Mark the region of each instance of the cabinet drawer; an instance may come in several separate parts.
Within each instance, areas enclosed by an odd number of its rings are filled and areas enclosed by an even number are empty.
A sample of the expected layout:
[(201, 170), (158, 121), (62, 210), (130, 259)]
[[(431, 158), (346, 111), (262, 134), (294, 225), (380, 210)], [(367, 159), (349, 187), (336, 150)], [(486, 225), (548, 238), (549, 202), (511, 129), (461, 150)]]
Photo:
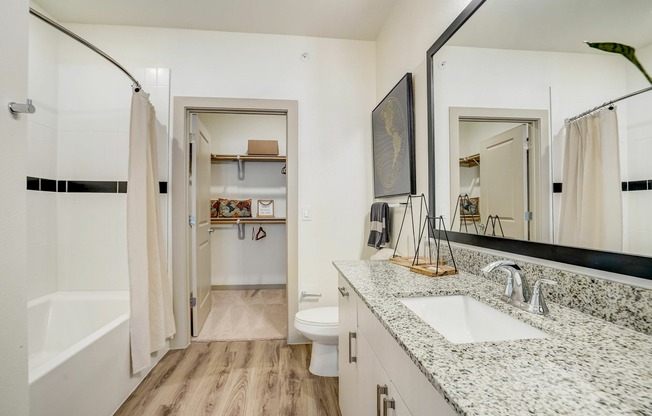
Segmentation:
[(392, 337), (370, 310), (363, 302), (358, 302), (358, 325), (360, 333), (365, 337), (393, 384), (399, 392), (411, 414), (415, 416), (435, 415), (440, 416), (453, 416), (457, 414), (411, 360), (406, 353)]

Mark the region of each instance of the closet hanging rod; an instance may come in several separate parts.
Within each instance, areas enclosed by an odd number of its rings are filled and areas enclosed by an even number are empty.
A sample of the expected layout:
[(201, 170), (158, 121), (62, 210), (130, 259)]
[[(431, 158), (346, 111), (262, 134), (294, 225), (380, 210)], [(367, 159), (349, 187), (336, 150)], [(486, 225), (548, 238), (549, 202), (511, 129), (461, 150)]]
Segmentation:
[(568, 123), (583, 117), (592, 113), (595, 111), (611, 105), (615, 103), (623, 100), (652, 90), (652, 86), (651, 86), (631, 93), (615, 99), (604, 103), (591, 109), (584, 112), (574, 117), (565, 119), (565, 123)]
[(134, 84), (132, 87), (137, 92), (142, 88), (140, 83), (118, 62), (110, 56), (83, 38), (71, 31), (39, 12), (30, 7), (29, 11), (32, 15), (79, 42), (103, 57), (119, 69), (132, 80)]

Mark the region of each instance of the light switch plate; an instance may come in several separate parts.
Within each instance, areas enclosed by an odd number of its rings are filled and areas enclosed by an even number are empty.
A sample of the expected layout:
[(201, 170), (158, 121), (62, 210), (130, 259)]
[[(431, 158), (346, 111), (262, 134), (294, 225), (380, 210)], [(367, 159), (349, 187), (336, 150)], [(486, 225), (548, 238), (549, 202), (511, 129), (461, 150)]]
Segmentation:
[(302, 221), (310, 221), (311, 219), (311, 210), (310, 206), (303, 206), (301, 210), (301, 215)]

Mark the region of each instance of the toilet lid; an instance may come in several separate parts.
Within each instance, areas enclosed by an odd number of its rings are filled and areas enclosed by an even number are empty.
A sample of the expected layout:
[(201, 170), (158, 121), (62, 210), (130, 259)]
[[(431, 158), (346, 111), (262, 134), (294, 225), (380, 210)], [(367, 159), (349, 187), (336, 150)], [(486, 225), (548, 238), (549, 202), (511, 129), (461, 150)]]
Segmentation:
[(310, 325), (331, 326), (338, 326), (338, 307), (320, 307), (318, 308), (312, 308), (303, 310), (296, 313), (295, 317), (297, 321)]

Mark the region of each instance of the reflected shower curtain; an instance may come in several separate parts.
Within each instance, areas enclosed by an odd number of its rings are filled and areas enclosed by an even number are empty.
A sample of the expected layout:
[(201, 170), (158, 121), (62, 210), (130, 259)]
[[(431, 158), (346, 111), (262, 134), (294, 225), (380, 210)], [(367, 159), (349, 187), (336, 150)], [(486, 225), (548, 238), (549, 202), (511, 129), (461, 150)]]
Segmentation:
[(563, 184), (561, 200), (560, 226), (558, 243), (563, 245), (614, 251), (622, 251), (622, 195), (620, 175), (618, 128), (616, 111), (605, 109), (566, 124), (565, 129), (565, 146), (563, 162)]
[(134, 93), (132, 99), (130, 129), (130, 143), (127, 208), (128, 262), (129, 266), (131, 311), (130, 320), (130, 332), (132, 373), (135, 374), (151, 366), (151, 353), (159, 350), (165, 346), (166, 339), (176, 333), (172, 304), (171, 283), (168, 275), (165, 242), (163, 237), (159, 207), (159, 185), (155, 110), (149, 99), (149, 95), (141, 90)]

